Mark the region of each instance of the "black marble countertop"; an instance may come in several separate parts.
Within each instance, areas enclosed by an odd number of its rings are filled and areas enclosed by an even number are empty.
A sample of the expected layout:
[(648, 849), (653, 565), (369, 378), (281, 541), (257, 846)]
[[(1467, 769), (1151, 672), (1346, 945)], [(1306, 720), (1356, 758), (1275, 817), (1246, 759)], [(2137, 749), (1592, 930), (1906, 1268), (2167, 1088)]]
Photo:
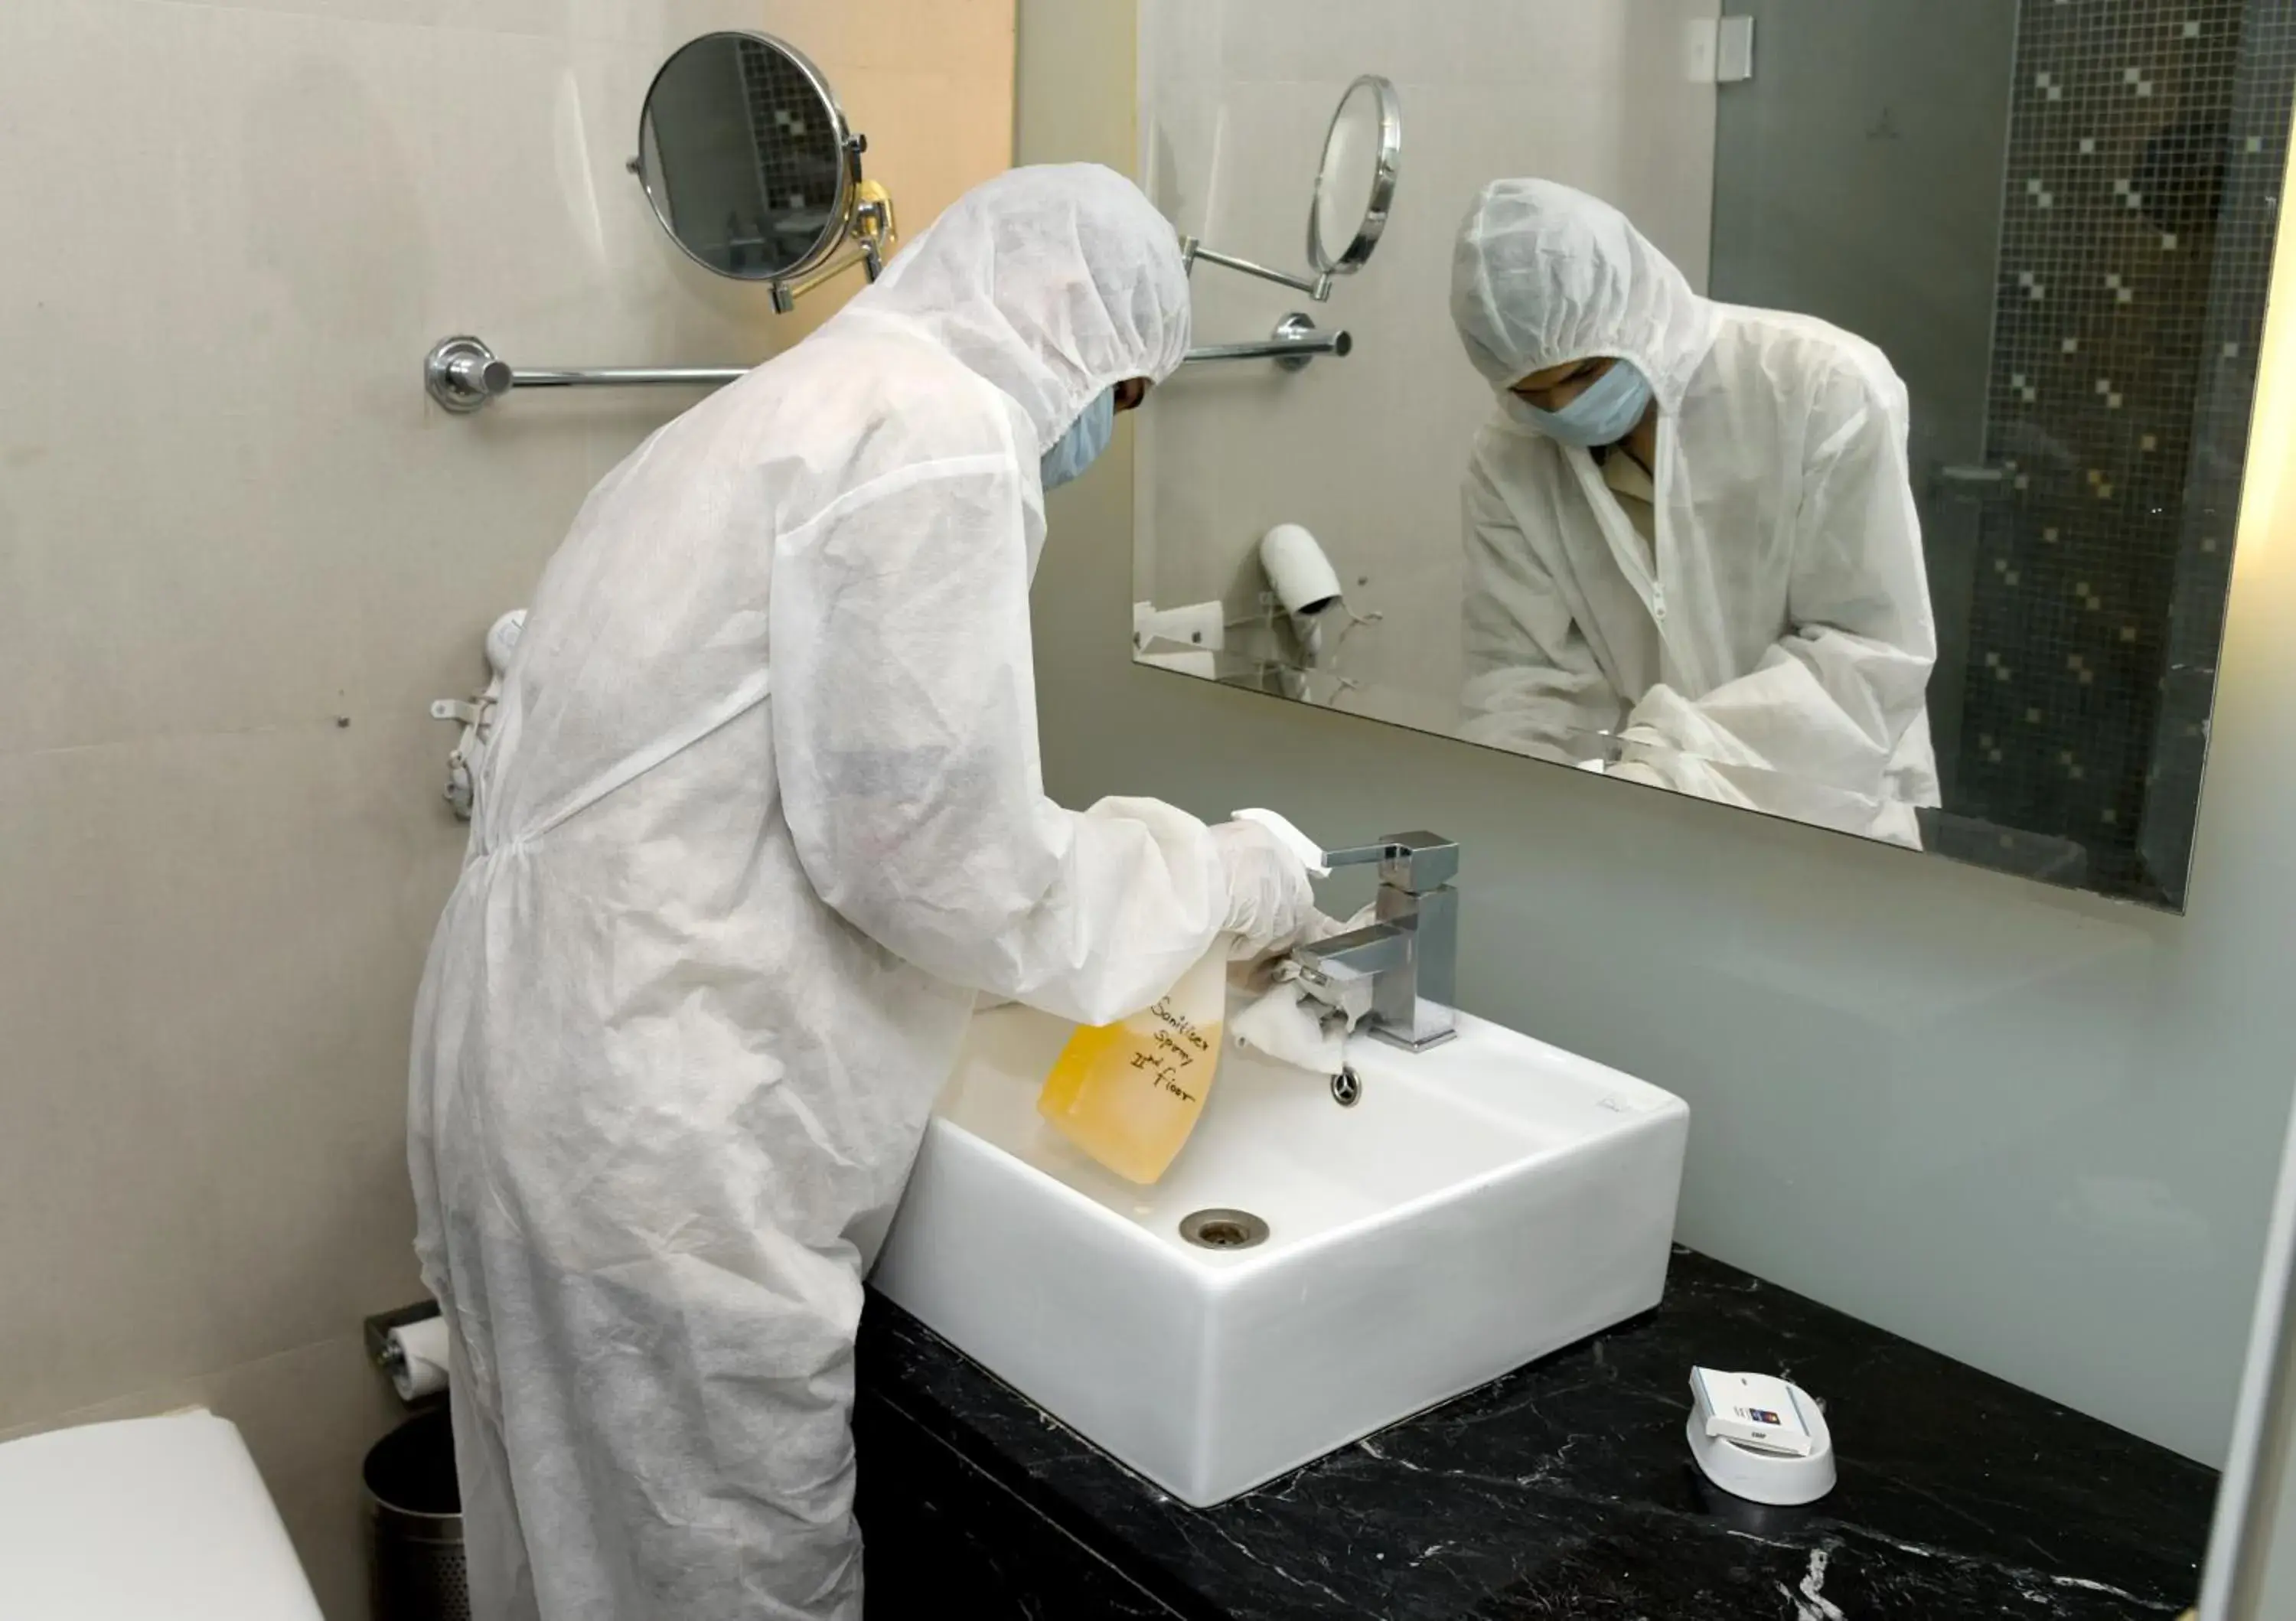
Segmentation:
[[(1044, 1600), (1045, 1560), (1013, 1578), (1034, 1595), (1009, 1611), (958, 1604), (964, 1614), (1216, 1617), (1374, 1617), (1406, 1621), (1565, 1617), (1579, 1621), (1849, 1621), (2010, 1617), (2068, 1621), (2177, 1615), (2194, 1601), (2217, 1477), (2205, 1467), (1696, 1253), (1677, 1248), (1660, 1307), (1208, 1511), (1188, 1509), (1061, 1426), (882, 1298), (872, 1295), (860, 1333), (861, 1386), (873, 1434), (898, 1424), (961, 1462), (981, 1496), (1032, 1508), (1084, 1566), (1117, 1572), (1138, 1601)], [(1784, 1373), (1824, 1401), (1838, 1453), (1841, 1484), (1826, 1500), (1800, 1510), (1761, 1508), (1718, 1494), (1692, 1465), (1683, 1431), (1692, 1364)], [(863, 1526), (898, 1471), (873, 1481), (873, 1443), (864, 1439)]]

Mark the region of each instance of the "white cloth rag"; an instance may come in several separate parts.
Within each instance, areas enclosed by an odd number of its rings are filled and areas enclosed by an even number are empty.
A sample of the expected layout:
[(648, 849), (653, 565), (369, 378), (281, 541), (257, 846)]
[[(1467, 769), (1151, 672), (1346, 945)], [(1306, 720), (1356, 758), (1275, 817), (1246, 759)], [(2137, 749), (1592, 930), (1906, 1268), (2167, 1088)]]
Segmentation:
[(1351, 1026), (1342, 1014), (1312, 999), (1299, 980), (1297, 966), (1287, 962), (1279, 970), (1279, 982), (1230, 1020), (1230, 1028), (1240, 1043), (1275, 1060), (1324, 1076), (1337, 1075), (1345, 1066), (1344, 1045)]
[[(1287, 957), (1271, 965), (1275, 983), (1229, 1021), (1229, 1028), (1242, 1044), (1277, 1060), (1324, 1076), (1337, 1075), (1345, 1066), (1345, 1043), (1356, 1021), (1311, 997), (1300, 981), (1300, 965)], [(1310, 940), (1327, 938), (1366, 926), (1375, 920), (1375, 905), (1343, 921), (1322, 918), (1309, 931)]]

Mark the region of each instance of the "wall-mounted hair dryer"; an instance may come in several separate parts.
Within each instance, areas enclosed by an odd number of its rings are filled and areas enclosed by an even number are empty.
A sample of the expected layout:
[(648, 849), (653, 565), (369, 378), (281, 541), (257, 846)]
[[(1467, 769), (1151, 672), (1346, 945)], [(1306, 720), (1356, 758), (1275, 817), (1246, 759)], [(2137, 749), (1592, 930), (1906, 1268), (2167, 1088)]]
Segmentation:
[(1323, 615), (1343, 601), (1338, 575), (1315, 536), (1300, 524), (1286, 523), (1275, 526), (1264, 536), (1258, 551), (1271, 594), (1289, 620), (1305, 663), (1312, 668), (1323, 651)]
[(1298, 620), (1317, 615), (1340, 602), (1342, 594), (1338, 575), (1317, 541), (1308, 530), (1299, 524), (1286, 523), (1271, 528), (1260, 543), (1259, 558), (1269, 585), (1284, 611)]

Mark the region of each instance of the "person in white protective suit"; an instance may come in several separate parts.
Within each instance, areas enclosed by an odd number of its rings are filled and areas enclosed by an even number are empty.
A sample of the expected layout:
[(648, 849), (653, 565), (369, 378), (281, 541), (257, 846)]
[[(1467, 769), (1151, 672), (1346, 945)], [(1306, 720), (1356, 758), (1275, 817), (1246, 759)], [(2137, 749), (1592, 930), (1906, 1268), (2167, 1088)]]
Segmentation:
[(1105, 168), (1016, 169), (964, 196), (817, 333), (657, 432), (592, 493), (533, 598), (481, 773), (468, 858), (437, 932), (417, 1006), (409, 1135), (422, 1271), (453, 1330), (452, 1400), (476, 1616), (594, 1621), (857, 1617), (862, 1582), (849, 1420), (862, 1283), (980, 992), (1098, 1023), (1152, 1003), (1225, 932), (1235, 952), (1270, 948), (1315, 917), (1301, 864), (1256, 826), (1212, 827), (1151, 800), (1062, 810), (1040, 788), (1027, 593), (1044, 534), (1043, 486), (1079, 471), (1108, 440), (1113, 412), (1177, 367), (1188, 343), (1188, 289), (1173, 229), (1128, 182)]
[(1878, 348), (1818, 319), (1709, 302), (1615, 208), (1554, 182), (1508, 178), (1487, 185), (1461, 226), (1453, 263), (1452, 312), (1471, 362), (1496, 389), (1500, 409), (1475, 440), (1464, 488), (1464, 734), (1471, 739), (1708, 798), (1918, 847), (1915, 807), (1939, 803), (1924, 695), (1937, 650), (1917, 515), (1908, 482), (1906, 390)]

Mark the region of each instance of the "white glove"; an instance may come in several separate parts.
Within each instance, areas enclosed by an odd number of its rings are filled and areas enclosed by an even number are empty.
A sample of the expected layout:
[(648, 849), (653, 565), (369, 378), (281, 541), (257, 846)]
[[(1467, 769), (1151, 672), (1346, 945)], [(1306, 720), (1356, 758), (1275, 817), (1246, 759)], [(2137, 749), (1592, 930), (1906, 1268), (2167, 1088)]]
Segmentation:
[(1231, 957), (1258, 957), (1292, 945), (1318, 915), (1306, 866), (1274, 834), (1254, 822), (1228, 822), (1210, 829), (1226, 880), (1231, 902), (1224, 931), (1234, 937)]
[(1317, 913), (1300, 934), (1300, 944), (1316, 944), (1368, 926), (1378, 921), (1376, 901), (1365, 905), (1349, 918), (1342, 920)]

